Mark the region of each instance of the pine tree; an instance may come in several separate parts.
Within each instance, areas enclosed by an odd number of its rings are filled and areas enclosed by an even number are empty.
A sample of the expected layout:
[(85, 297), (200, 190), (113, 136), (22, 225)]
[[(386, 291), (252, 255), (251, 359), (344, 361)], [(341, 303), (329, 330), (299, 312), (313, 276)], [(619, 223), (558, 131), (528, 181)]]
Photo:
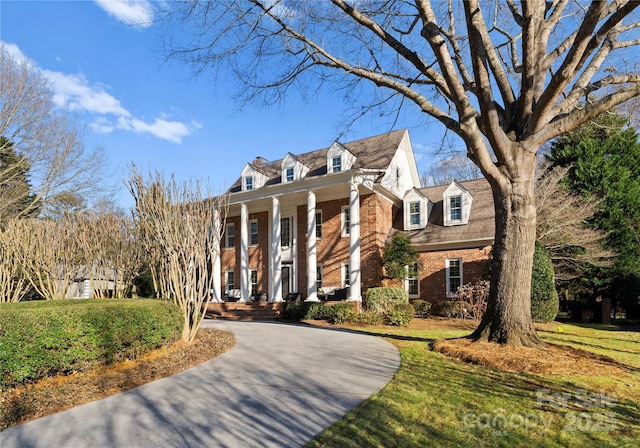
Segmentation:
[(29, 171), (31, 166), (28, 160), (17, 151), (11, 141), (7, 140), (4, 136), (0, 136), (0, 214), (3, 219), (22, 216), (32, 216), (37, 214), (39, 210), (35, 194), (32, 192), (32, 188), (29, 178)]

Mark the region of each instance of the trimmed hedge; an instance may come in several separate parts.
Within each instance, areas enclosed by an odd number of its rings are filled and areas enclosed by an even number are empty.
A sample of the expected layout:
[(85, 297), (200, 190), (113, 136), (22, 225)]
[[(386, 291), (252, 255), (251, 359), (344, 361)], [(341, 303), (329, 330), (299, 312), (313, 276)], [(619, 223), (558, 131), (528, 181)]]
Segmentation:
[(470, 317), (472, 308), (473, 310), (473, 305), (469, 303), (460, 301), (443, 301), (438, 303), (435, 314), (439, 316), (451, 318), (463, 318)]
[(50, 376), (88, 370), (127, 359), (134, 359), (147, 351), (173, 343), (180, 338), (183, 322), (182, 312), (178, 307), (168, 302), (148, 299), (98, 300), (93, 299), (83, 300), (66, 300), (27, 302), (0, 305), (0, 387), (11, 387)]
[(432, 307), (432, 303), (424, 300), (415, 300), (411, 302), (411, 303), (414, 308), (415, 312), (415, 317), (424, 318), (428, 315)]
[(537, 322), (551, 322), (556, 318), (559, 307), (559, 300), (558, 295), (555, 289), (555, 278), (553, 266), (551, 259), (547, 251), (543, 245), (536, 241), (533, 262), (533, 266), (531, 288), (531, 309), (532, 319)]
[(408, 294), (404, 289), (393, 287), (378, 287), (374, 288), (369, 288), (366, 293), (364, 307), (367, 310), (382, 314), (386, 314), (390, 308), (397, 304), (409, 304), (409, 299)]

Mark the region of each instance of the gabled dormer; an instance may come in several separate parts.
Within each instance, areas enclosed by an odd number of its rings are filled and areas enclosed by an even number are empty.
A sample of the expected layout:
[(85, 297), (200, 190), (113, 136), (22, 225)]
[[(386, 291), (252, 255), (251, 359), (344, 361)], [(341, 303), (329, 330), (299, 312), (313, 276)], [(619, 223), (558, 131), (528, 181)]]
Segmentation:
[(426, 228), (433, 205), (426, 196), (424, 196), (418, 189), (414, 188), (407, 192), (403, 199), (404, 229), (407, 230), (414, 230)]
[(248, 163), (243, 169), (241, 174), (242, 178), (242, 191), (247, 191), (256, 189), (260, 188), (265, 185), (269, 177), (266, 175), (258, 168), (252, 163)]
[(309, 171), (309, 167), (300, 162), (296, 156), (290, 153), (288, 153), (282, 161), (281, 166), (281, 183), (286, 183), (295, 181), (304, 178)]
[(458, 183), (454, 181), (447, 188), (443, 193), (443, 210), (444, 226), (451, 226), (468, 224), (469, 220), (471, 207), (473, 198), (469, 192), (462, 186)]
[(347, 150), (343, 145), (338, 142), (334, 142), (327, 152), (327, 173), (329, 174), (347, 171), (351, 169), (357, 157)]

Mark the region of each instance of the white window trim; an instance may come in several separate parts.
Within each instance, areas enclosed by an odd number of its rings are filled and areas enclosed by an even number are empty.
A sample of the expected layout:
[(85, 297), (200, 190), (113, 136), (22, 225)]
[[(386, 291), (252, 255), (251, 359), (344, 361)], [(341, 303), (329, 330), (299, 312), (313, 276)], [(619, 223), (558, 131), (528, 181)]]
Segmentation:
[[(290, 182), (292, 182), (296, 180), (295, 165), (292, 165), (284, 167), (283, 174), (284, 179), (283, 179), (285, 183)], [(289, 170), (291, 170), (292, 175), (290, 180), (289, 181), (288, 174)]]
[[(421, 205), (421, 201), (417, 200), (415, 201), (411, 201), (408, 203), (409, 207), (409, 226), (410, 228), (419, 227), (421, 223), (422, 219), (421, 220), (421, 215), (423, 212)], [(417, 213), (413, 213), (411, 209), (411, 208), (413, 204), (417, 204), (417, 209), (418, 207)], [(412, 217), (417, 215), (417, 223), (413, 223), (412, 221)]]
[[(293, 224), (293, 220), (290, 216), (286, 216), (281, 218), (281, 238), (280, 242), (281, 248), (285, 248), (288, 249), (292, 247), (293, 243), (292, 232)], [(282, 224), (286, 219), (288, 223), (288, 237), (287, 241), (288, 245), (286, 245), (286, 246), (282, 244), (284, 239), (285, 234), (283, 230), (284, 226)]]
[[(459, 195), (453, 195), (448, 197), (449, 210), (448, 211), (449, 221), (452, 223), (457, 223), (462, 222), (463, 210), (463, 198), (461, 194)], [(453, 199), (455, 199), (458, 198), (460, 203), (459, 207), (452, 207), (451, 203)], [(454, 210), (459, 210), (460, 217), (458, 218), (453, 218), (452, 215)]]
[[(226, 293), (227, 293), (232, 290), (237, 289), (236, 287), (235, 276), (235, 271), (233, 270), (228, 270), (226, 271), (225, 272), (225, 289)], [(234, 282), (232, 286), (234, 287), (230, 288), (229, 287), (229, 275), (230, 273), (233, 274), (234, 278)]]
[[(225, 248), (234, 248), (235, 246), (235, 228), (234, 223), (228, 223), (226, 224), (225, 237)], [(230, 244), (229, 237), (229, 230), (233, 230), (233, 237), (234, 241), (233, 244)]]
[(350, 264), (348, 263), (342, 263), (341, 266), (341, 274), (342, 278), (341, 282), (342, 288), (348, 287), (349, 286), (350, 274)]
[[(250, 269), (249, 276), (249, 288), (250, 296), (253, 297), (257, 296), (258, 292), (258, 270), (256, 269)], [(253, 280), (255, 275), (255, 283)]]
[(322, 288), (323, 280), (323, 264), (319, 262), (316, 266), (316, 285), (318, 289)]
[[(343, 171), (343, 159), (342, 155), (338, 155), (336, 156), (332, 156), (331, 159), (331, 173), (338, 173)], [(336, 165), (334, 162), (339, 159), (339, 164), (338, 168), (339, 168), (336, 172)]]
[(459, 262), (460, 275), (459, 276), (460, 282), (460, 286), (464, 285), (463, 276), (463, 260), (459, 257), (454, 258), (446, 258), (446, 283), (445, 287), (446, 289), (446, 297), (451, 298), (457, 297), (455, 293), (450, 291), (450, 278), (451, 280), (450, 271), (450, 261), (454, 260), (458, 260)]
[[(248, 175), (250, 176), (244, 176), (243, 181), (243, 190), (246, 191), (250, 191), (254, 189), (254, 176)], [(251, 185), (250, 189), (249, 187), (249, 182)]]
[[(249, 245), (252, 246), (257, 246), (259, 242), (259, 228), (258, 221), (257, 219), (253, 219), (249, 221)], [(256, 224), (255, 243), (252, 241), (254, 233), (252, 231), (252, 224)]]
[[(342, 206), (341, 209), (341, 236), (344, 237), (349, 237), (350, 233), (350, 224), (351, 219), (350, 214), (350, 206), (346, 205), (348, 206)], [(345, 220), (345, 212), (349, 212), (349, 221), (348, 226)]]
[[(322, 210), (316, 209), (316, 230), (315, 228), (316, 239), (322, 239), (322, 226), (323, 222), (322, 220), (323, 216), (322, 214)], [(318, 228), (320, 231), (320, 235), (318, 235)]]
[[(407, 276), (405, 280), (405, 290), (408, 294), (410, 299), (411, 298), (419, 298), (420, 296), (420, 272), (419, 265), (417, 262), (413, 264), (416, 265), (416, 276), (414, 277), (409, 277), (409, 266), (406, 266), (407, 274)], [(409, 281), (412, 280), (416, 280), (417, 282), (417, 293), (413, 294), (409, 293), (409, 285), (410, 287)]]

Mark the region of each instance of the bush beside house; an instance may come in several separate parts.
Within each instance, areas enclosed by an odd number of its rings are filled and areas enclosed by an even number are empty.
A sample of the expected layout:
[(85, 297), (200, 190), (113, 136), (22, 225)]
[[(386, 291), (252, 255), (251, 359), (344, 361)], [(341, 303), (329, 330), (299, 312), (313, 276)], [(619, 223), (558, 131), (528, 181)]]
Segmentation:
[(559, 302), (558, 295), (555, 289), (555, 278), (554, 271), (551, 259), (547, 251), (542, 244), (536, 242), (534, 254), (531, 290), (531, 309), (532, 319), (537, 322), (551, 322), (556, 318), (559, 307)]

